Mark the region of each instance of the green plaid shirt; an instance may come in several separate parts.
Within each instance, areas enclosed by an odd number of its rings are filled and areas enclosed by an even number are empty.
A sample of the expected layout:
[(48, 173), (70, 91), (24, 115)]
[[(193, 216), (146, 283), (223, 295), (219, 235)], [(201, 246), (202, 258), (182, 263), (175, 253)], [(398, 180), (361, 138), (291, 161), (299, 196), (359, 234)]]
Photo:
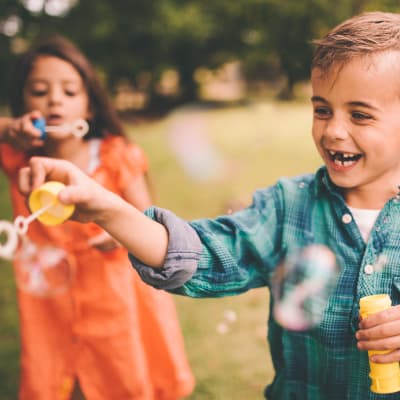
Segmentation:
[[(359, 318), (358, 301), (363, 296), (372, 294), (371, 286), (378, 293), (389, 293), (393, 304), (400, 304), (400, 200), (397, 195), (387, 203), (379, 214), (366, 245), (351, 214), (337, 188), (330, 182), (325, 168), (321, 168), (317, 173), (288, 179), (282, 178), (273, 186), (256, 192), (251, 206), (234, 214), (211, 219), (202, 219), (187, 223), (161, 209), (153, 208), (146, 211), (147, 215), (166, 225), (170, 235), (170, 244), (165, 266), (161, 271), (151, 269), (143, 265), (131, 256), (131, 260), (143, 279), (154, 286), (168, 289), (174, 293), (195, 297), (218, 297), (238, 294), (253, 288), (270, 285), (272, 275), (285, 256), (305, 246), (316, 243), (328, 246), (336, 255), (340, 271), (336, 288), (328, 301), (322, 322), (318, 326), (303, 332), (295, 332), (284, 329), (275, 322), (270, 312), (268, 327), (268, 337), (276, 376), (265, 392), (266, 398), (276, 400), (339, 400), (400, 399), (400, 393), (379, 396), (370, 391), (369, 367), (367, 352), (357, 351), (355, 336)], [(371, 274), (366, 266), (375, 264), (379, 255), (386, 255), (387, 262), (382, 272)], [(188, 228), (192, 227), (197, 234), (191, 235)], [(167, 285), (173, 280), (176, 285)], [(179, 281), (180, 270), (183, 278)]]

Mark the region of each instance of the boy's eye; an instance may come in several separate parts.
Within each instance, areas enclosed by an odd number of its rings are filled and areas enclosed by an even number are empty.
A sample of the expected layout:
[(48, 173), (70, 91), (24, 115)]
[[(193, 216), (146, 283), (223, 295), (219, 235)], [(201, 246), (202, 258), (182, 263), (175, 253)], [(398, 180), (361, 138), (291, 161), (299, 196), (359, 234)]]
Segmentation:
[(317, 118), (324, 119), (329, 118), (332, 114), (331, 110), (329, 108), (325, 107), (315, 107), (314, 110), (314, 114)]
[(357, 112), (352, 112), (351, 115), (354, 120), (360, 121), (367, 120), (373, 118), (369, 115), (361, 112), (355, 111)]

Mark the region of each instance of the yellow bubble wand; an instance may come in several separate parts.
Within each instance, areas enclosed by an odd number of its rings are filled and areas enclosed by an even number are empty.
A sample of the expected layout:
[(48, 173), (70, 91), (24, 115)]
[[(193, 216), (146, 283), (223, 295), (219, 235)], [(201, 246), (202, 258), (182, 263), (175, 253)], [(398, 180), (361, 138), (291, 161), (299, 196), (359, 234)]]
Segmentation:
[(57, 197), (59, 192), (66, 186), (59, 182), (49, 181), (33, 191), (29, 197), (28, 205), (32, 213), (29, 217), (17, 216), (13, 223), (4, 220), (0, 221), (0, 234), (4, 239), (0, 244), (0, 258), (12, 259), (18, 246), (18, 240), (19, 236), (23, 237), (27, 232), (29, 224), (37, 219), (45, 225), (52, 226), (60, 224), (69, 218), (73, 213), (75, 209), (75, 205), (66, 205), (59, 202)]

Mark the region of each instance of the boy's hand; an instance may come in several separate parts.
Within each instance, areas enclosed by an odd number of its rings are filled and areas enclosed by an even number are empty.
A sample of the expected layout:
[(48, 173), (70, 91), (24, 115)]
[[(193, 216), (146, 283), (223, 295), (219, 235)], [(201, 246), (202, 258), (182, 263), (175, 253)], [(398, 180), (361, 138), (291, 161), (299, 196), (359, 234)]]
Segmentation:
[(399, 305), (369, 316), (361, 320), (359, 324), (359, 330), (356, 334), (356, 338), (358, 342), (357, 346), (359, 350), (389, 350), (389, 353), (378, 355), (373, 355), (370, 360), (377, 363), (387, 363), (400, 361), (400, 305)]
[(112, 236), (118, 242), (145, 264), (156, 268), (163, 267), (168, 247), (168, 231), (163, 225), (149, 218), (142, 212), (117, 195), (107, 190), (88, 176), (76, 166), (68, 161), (42, 157), (31, 157), (28, 166), (20, 170), (19, 181), (19, 188), (22, 193), (28, 195), (33, 190), (47, 181), (51, 180), (64, 183), (66, 187), (59, 192), (58, 198), (61, 203), (75, 205), (75, 212), (71, 218), (80, 222), (95, 222)]
[(47, 181), (52, 180), (64, 183), (67, 186), (59, 193), (58, 198), (61, 203), (68, 204), (75, 204), (76, 210), (72, 219), (82, 222), (97, 222), (103, 218), (108, 218), (106, 214), (115, 207), (113, 203), (118, 202), (119, 198), (114, 194), (104, 188), (89, 177), (77, 167), (68, 161), (42, 157), (32, 157), (29, 162), (29, 166), (21, 169), (19, 173), (19, 189), (23, 194), (28, 195), (33, 190)]
[(3, 137), (4, 142), (9, 144), (16, 149), (22, 151), (26, 151), (35, 148), (43, 146), (44, 142), (41, 138), (41, 131), (34, 127), (33, 122), (37, 119), (42, 118), (42, 114), (38, 111), (33, 111), (18, 118), (10, 119), (10, 122), (6, 128)]

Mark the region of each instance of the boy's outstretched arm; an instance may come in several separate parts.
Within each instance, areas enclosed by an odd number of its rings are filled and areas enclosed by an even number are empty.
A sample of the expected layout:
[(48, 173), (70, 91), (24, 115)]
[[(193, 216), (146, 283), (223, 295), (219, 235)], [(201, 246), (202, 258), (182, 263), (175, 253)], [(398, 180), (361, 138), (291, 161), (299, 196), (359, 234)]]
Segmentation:
[(71, 218), (80, 222), (95, 222), (110, 234), (138, 259), (149, 266), (157, 268), (163, 266), (168, 246), (168, 232), (164, 226), (146, 216), (140, 211), (120, 197), (106, 189), (89, 177), (77, 167), (68, 161), (42, 157), (32, 157), (28, 166), (20, 170), (19, 181), (19, 187), (22, 193), (27, 195), (33, 190), (47, 181), (52, 180), (64, 183), (67, 187), (59, 193), (59, 201), (65, 204), (72, 204), (76, 205), (76, 211)]

